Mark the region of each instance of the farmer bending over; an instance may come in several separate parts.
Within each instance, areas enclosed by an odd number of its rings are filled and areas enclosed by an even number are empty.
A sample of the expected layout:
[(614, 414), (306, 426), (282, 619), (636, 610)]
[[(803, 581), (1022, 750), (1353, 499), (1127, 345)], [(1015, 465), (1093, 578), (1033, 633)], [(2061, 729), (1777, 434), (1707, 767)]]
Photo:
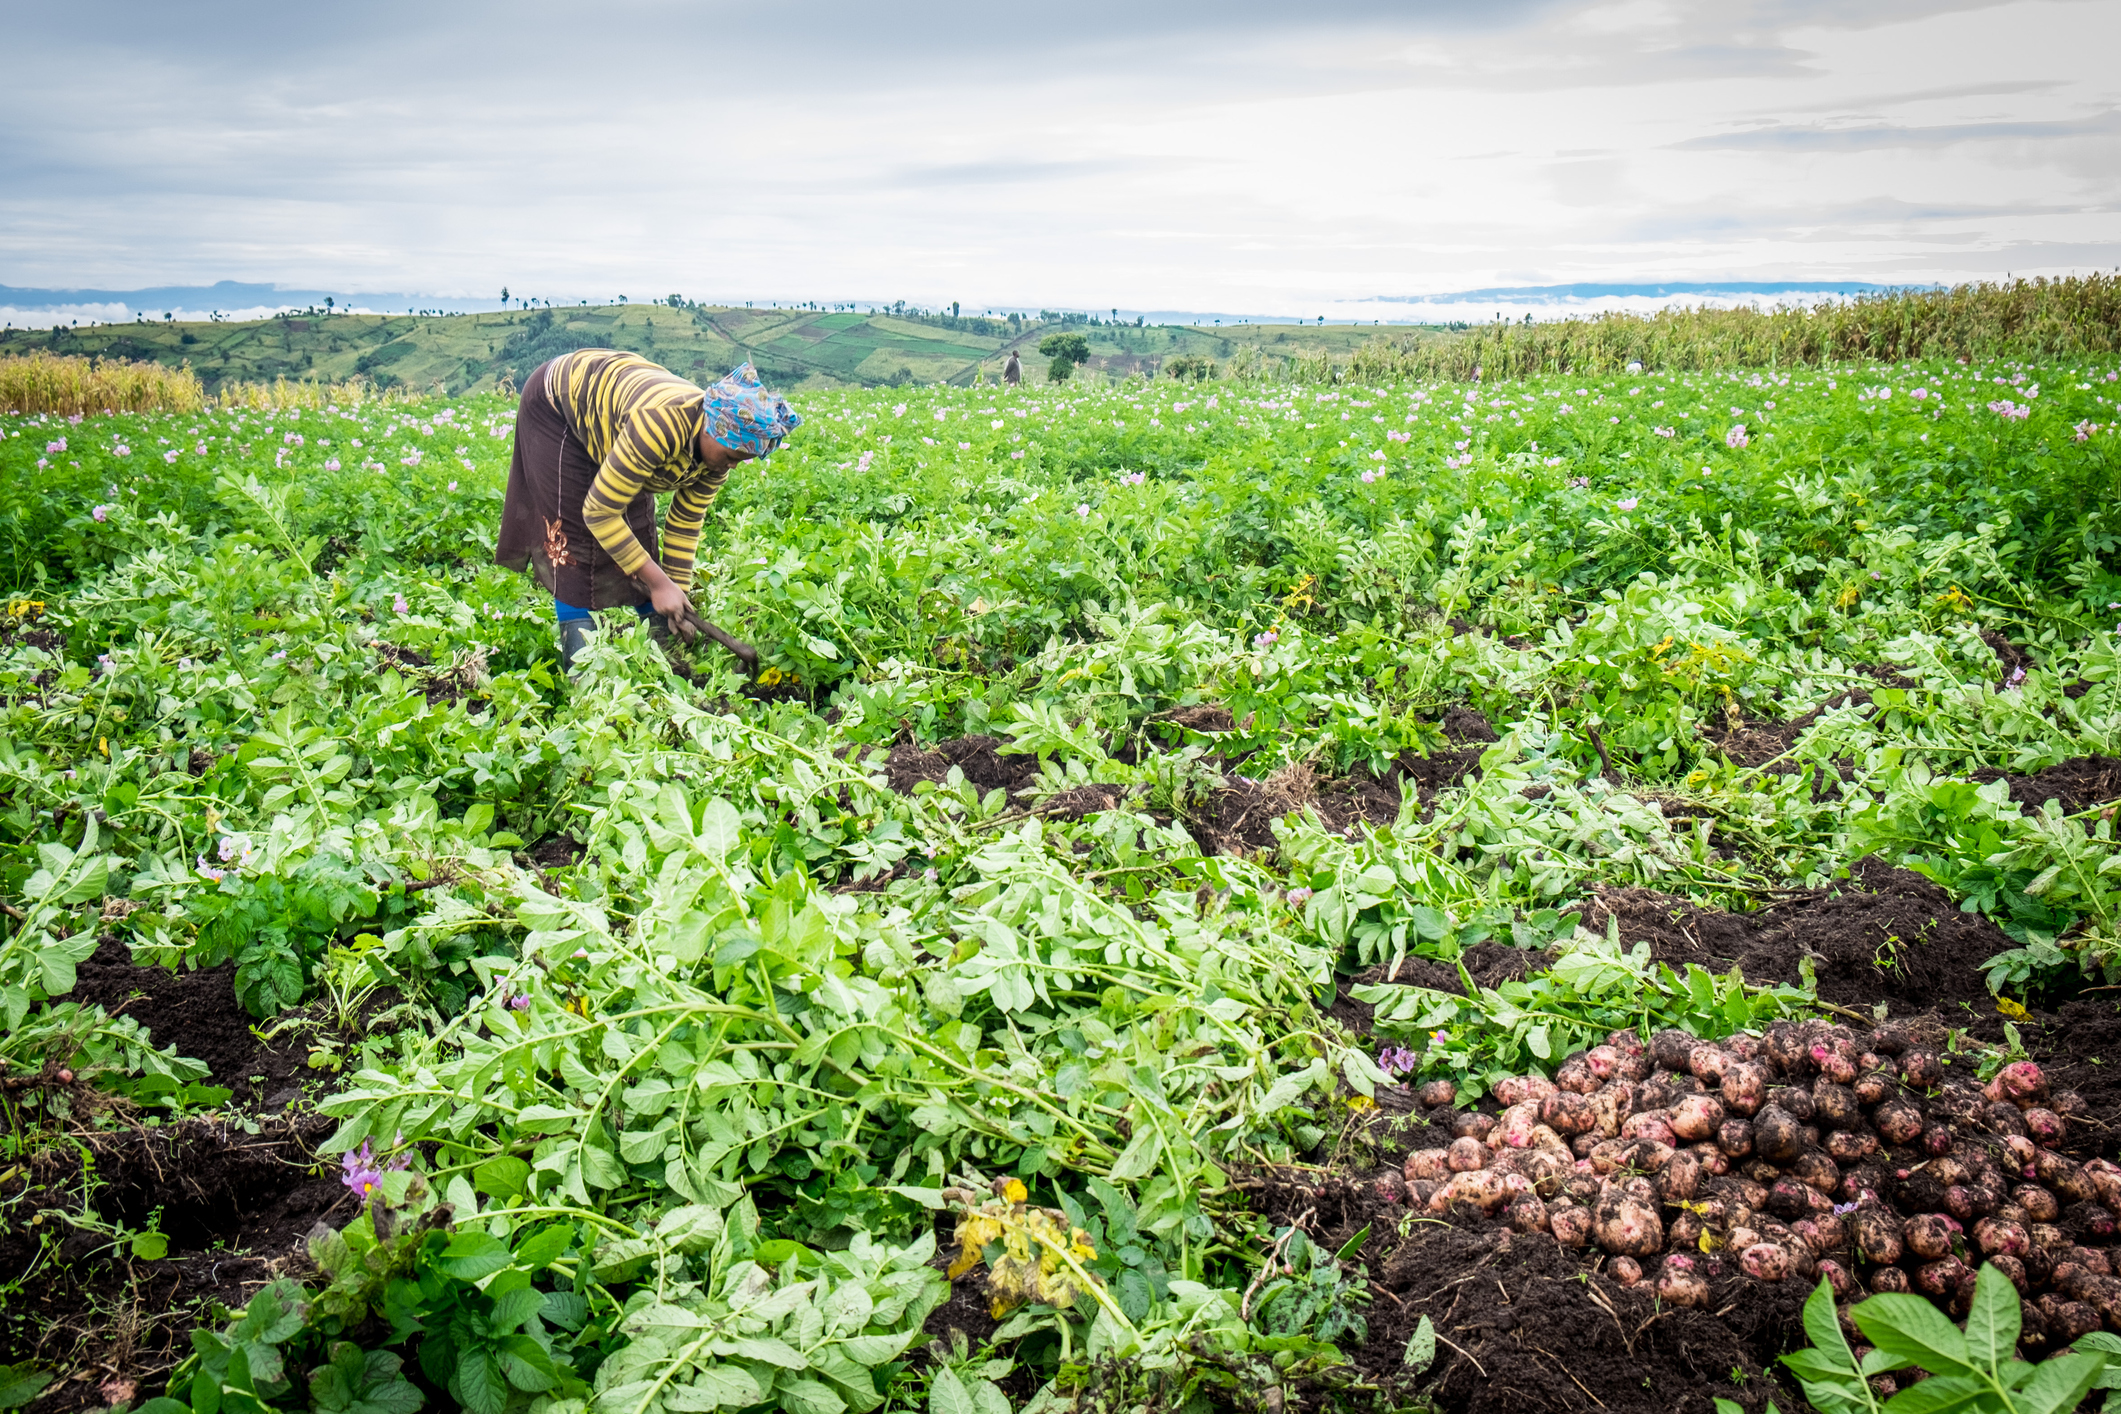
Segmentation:
[[(748, 362), (705, 390), (633, 353), (586, 348), (557, 357), (532, 372), (522, 392), (496, 562), (515, 571), (534, 564), (538, 581), (554, 595), (563, 666), (571, 667), (591, 624), (590, 611), (630, 605), (644, 620), (655, 613), (688, 639), (703, 631), (753, 664), (756, 654), (698, 618), (688, 601), (695, 554), (704, 516), (733, 466), (769, 454), (802, 421), (780, 396), (765, 390)], [(658, 552), (653, 497), (673, 491)]]

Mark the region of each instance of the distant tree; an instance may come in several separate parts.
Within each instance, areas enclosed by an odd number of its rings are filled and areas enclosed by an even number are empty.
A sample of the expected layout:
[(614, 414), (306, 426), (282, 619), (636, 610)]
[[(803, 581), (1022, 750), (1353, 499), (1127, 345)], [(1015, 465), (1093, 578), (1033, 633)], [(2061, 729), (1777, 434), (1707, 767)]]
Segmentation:
[(507, 287), (503, 286), (501, 293), (501, 301), (505, 306), (509, 301), (510, 297)]
[(666, 296), (666, 302), (669, 307), (674, 308), (681, 308), (684, 302), (683, 295), (674, 293)]
[(953, 301), (951, 308), (951, 314), (953, 318), (959, 317), (960, 311), (960, 307), (959, 302)]
[(1038, 344), (1038, 352), (1051, 358), (1047, 374), (1050, 382), (1063, 382), (1070, 378), (1076, 366), (1087, 362), (1090, 355), (1086, 337), (1079, 334), (1054, 334), (1046, 337)]

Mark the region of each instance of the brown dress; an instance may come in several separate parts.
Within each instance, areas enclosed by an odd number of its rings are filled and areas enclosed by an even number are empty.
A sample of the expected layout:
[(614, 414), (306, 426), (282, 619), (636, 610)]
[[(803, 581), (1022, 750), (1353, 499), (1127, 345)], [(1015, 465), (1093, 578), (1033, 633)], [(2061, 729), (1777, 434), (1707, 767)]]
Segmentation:
[[(545, 385), (546, 366), (539, 367), (524, 384), (516, 421), (513, 453), (495, 563), (512, 570), (532, 569), (541, 584), (562, 603), (591, 610), (646, 604), (650, 596), (621, 569), (584, 523), (583, 504), (600, 466), (548, 396)], [(626, 506), (625, 522), (649, 554), (659, 559), (654, 494), (646, 490)]]

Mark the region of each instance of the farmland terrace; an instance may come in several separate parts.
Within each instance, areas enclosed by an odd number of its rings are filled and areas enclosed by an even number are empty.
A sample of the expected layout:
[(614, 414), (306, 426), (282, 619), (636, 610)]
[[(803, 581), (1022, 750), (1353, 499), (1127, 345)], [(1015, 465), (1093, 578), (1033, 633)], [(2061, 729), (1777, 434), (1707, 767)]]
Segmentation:
[(1031, 381), (1044, 381), (1048, 360), (1037, 353), (1039, 339), (1063, 328), (1087, 337), (1091, 378), (1154, 374), (1175, 356), (1223, 362), (1248, 343), (1284, 355), (1344, 356), (1379, 332), (1374, 328), (1249, 325), (1240, 330), (1028, 320), (688, 305), (624, 304), (458, 315), (345, 314), (314, 310), (248, 322), (159, 322), (0, 332), (0, 355), (37, 351), (190, 366), (211, 392), (228, 383), (363, 378), (373, 384), (462, 393), (521, 379), (542, 361), (576, 347), (612, 347), (633, 350), (687, 376), (710, 379), (747, 358), (774, 382), (802, 390), (855, 386), (997, 383), (1009, 352), (1017, 352)]

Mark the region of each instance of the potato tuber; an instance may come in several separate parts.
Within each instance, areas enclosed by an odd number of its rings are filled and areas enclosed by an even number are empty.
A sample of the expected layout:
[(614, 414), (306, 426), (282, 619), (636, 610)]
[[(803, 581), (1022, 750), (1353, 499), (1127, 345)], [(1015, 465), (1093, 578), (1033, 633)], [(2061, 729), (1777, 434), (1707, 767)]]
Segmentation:
[(2003, 1221), (1991, 1217), (1978, 1220), (1973, 1229), (1974, 1240), (1984, 1254), (2022, 1258), (2031, 1246), (2026, 1228), (2018, 1223)]
[(1410, 1182), (1418, 1180), (1442, 1180), (1451, 1172), (1448, 1162), (1449, 1150), (1444, 1148), (1415, 1149), (1408, 1155), (1403, 1168), (1403, 1175)]
[(1786, 1174), (1823, 1194), (1831, 1194), (1840, 1182), (1840, 1172), (1832, 1158), (1821, 1150), (1811, 1149), (1801, 1153), (1785, 1167)]
[(1536, 1195), (1525, 1195), (1515, 1198), (1509, 1205), (1506, 1215), (1509, 1225), (1513, 1230), (1526, 1233), (1549, 1230), (1550, 1214), (1544, 1201)]
[(1550, 1094), (1557, 1093), (1557, 1087), (1544, 1077), (1535, 1075), (1506, 1078), (1494, 1087), (1495, 1099), (1507, 1108), (1529, 1101), (1534, 1103)]
[(2067, 1127), (2061, 1116), (2050, 1109), (2036, 1106), (2024, 1110), (2023, 1117), (2027, 1134), (2037, 1145), (2049, 1148), (2057, 1147), (2065, 1140)]
[(1741, 1267), (1747, 1275), (1764, 1282), (1781, 1282), (1792, 1274), (1791, 1256), (1784, 1247), (1772, 1242), (1760, 1242), (1744, 1248), (1740, 1256)]
[(1879, 1135), (1886, 1143), (1897, 1146), (1909, 1145), (1919, 1140), (1924, 1128), (1924, 1117), (1921, 1107), (1911, 1099), (1900, 1096), (1886, 1100), (1877, 1107), (1873, 1114), (1873, 1123)]
[(1710, 1301), (1709, 1283), (1697, 1269), (1695, 1260), (1690, 1254), (1671, 1254), (1664, 1257), (1655, 1285), (1655, 1293), (1659, 1301), (1667, 1305), (1681, 1307), (1705, 1307)]
[(1717, 1135), (1725, 1120), (1724, 1107), (1719, 1099), (1705, 1095), (1693, 1095), (1682, 1098), (1671, 1110), (1670, 1124), (1675, 1134), (1685, 1140), (1697, 1142), (1711, 1140)]
[(1486, 1168), (1489, 1156), (1488, 1149), (1479, 1141), (1469, 1137), (1454, 1140), (1446, 1152), (1446, 1166), (1450, 1172), (1460, 1173)]
[(1537, 1111), (1538, 1122), (1548, 1127), (1561, 1136), (1570, 1137), (1590, 1131), (1596, 1121), (1584, 1094), (1565, 1091), (1539, 1100)]
[(1625, 1256), (1616, 1256), (1607, 1263), (1607, 1273), (1611, 1278), (1624, 1287), (1631, 1287), (1636, 1285), (1642, 1280), (1643, 1274), (1640, 1264), (1633, 1258)]
[(1765, 1103), (1769, 1077), (1768, 1069), (1762, 1062), (1742, 1061), (1726, 1066), (1721, 1078), (1720, 1092), (1725, 1108), (1729, 1113), (1741, 1116), (1751, 1116)]
[(2094, 1188), (2080, 1165), (2063, 1155), (2048, 1149), (2040, 1149), (2035, 1154), (2033, 1165), (2036, 1177), (2065, 1202), (2089, 1202), (2094, 1197)]
[(1851, 1228), (1856, 1247), (1865, 1260), (1878, 1265), (1890, 1265), (1900, 1261), (1904, 1248), (1901, 1224), (1897, 1216), (1882, 1207), (1860, 1208), (1853, 1216)]
[(1907, 1049), (1899, 1058), (1899, 1074), (1903, 1083), (1913, 1088), (1928, 1090), (1940, 1086), (1945, 1075), (1941, 1058), (1933, 1049), (1919, 1047)]
[(1955, 1257), (1948, 1256), (1928, 1263), (1918, 1268), (1914, 1276), (1914, 1283), (1917, 1290), (1934, 1298), (1948, 1298), (1956, 1295), (1960, 1280), (1970, 1272), (1965, 1264)]
[(1485, 1139), (1493, 1130), (1497, 1123), (1496, 1116), (1478, 1111), (1453, 1111), (1450, 1117), (1448, 1127), (1453, 1137), (1470, 1137)]
[(1878, 1138), (1873, 1134), (1844, 1129), (1833, 1131), (1826, 1136), (1826, 1152), (1836, 1164), (1853, 1165), (1875, 1154), (1878, 1149)]
[(1813, 1108), (1812, 1117), (1823, 1130), (1854, 1129), (1863, 1123), (1862, 1111), (1853, 1090), (1821, 1077), (1815, 1081), (1811, 1094)]
[(1449, 1080), (1433, 1080), (1422, 1085), (1416, 1092), (1417, 1102), (1423, 1107), (1432, 1109), (1451, 1105), (1455, 1102), (1457, 1091), (1455, 1083)]
[(1595, 1076), (1582, 1055), (1566, 1058), (1555, 1071), (1553, 1082), (1560, 1092), (1588, 1095), (1602, 1084), (1601, 1078)]
[(1926, 1261), (1936, 1261), (1951, 1255), (1953, 1251), (1953, 1240), (1960, 1232), (1959, 1224), (1944, 1213), (1925, 1213), (1910, 1219), (1903, 1228), (1903, 1239), (1908, 1249), (1913, 1255)]
[(1719, 1084), (1725, 1070), (1735, 1059), (1720, 1047), (1711, 1043), (1699, 1043), (1692, 1048), (1686, 1067), (1687, 1071), (1706, 1086)]
[(2005, 1066), (1994, 1077), (2005, 1097), (2015, 1102), (2036, 1102), (2048, 1096), (2048, 1083), (2042, 1069), (2033, 1061), (2018, 1061)]
[(1594, 1213), (1594, 1235), (1598, 1245), (1608, 1252), (1617, 1255), (1644, 1257), (1657, 1253), (1664, 1246), (1664, 1231), (1662, 1222), (1654, 1208), (1648, 1204), (1631, 1199), (1602, 1202)]
[(1661, 1199), (1668, 1203), (1693, 1200), (1700, 1190), (1703, 1174), (1700, 1158), (1689, 1150), (1671, 1154), (1658, 1175), (1658, 1188)]
[(1549, 1210), (1549, 1228), (1555, 1239), (1564, 1247), (1581, 1248), (1588, 1246), (1591, 1240), (1593, 1222), (1590, 1210), (1582, 1207)]
[(1766, 1162), (1779, 1165), (1793, 1160), (1804, 1148), (1802, 1127), (1793, 1116), (1779, 1106), (1771, 1104), (1760, 1110), (1753, 1120), (1754, 1151)]
[(1909, 1294), (1913, 1286), (1906, 1272), (1897, 1266), (1886, 1265), (1880, 1267), (1870, 1275), (1870, 1290), (1875, 1294)]

